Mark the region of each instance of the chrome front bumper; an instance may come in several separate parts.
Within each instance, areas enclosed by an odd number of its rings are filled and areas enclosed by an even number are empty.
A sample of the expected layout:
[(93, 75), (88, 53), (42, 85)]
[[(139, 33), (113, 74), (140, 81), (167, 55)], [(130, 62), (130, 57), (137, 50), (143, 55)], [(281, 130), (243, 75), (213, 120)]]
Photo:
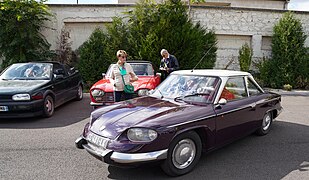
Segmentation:
[(88, 152), (102, 161), (109, 163), (111, 161), (120, 164), (130, 164), (146, 162), (161, 160), (166, 159), (167, 157), (167, 149), (162, 150), (158, 151), (143, 153), (123, 153), (117, 152), (107, 149), (103, 150), (97, 149), (86, 141), (83, 137), (79, 137), (75, 142), (77, 148), (82, 149), (86, 149)]

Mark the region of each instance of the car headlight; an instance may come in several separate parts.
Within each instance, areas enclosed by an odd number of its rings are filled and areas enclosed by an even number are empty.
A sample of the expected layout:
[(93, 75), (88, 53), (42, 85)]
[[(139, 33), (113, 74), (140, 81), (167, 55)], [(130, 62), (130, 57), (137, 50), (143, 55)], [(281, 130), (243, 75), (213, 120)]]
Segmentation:
[(138, 91), (138, 96), (144, 96), (149, 95), (149, 90), (147, 89), (141, 89), (139, 90)]
[(30, 94), (16, 94), (12, 96), (12, 99), (15, 101), (23, 101), (30, 100)]
[(158, 134), (157, 133), (156, 131), (150, 129), (142, 128), (130, 128), (127, 132), (127, 136), (130, 141), (135, 142), (150, 142), (156, 139)]
[(95, 89), (91, 91), (92, 96), (95, 97), (100, 96), (104, 96), (104, 91), (97, 89)]

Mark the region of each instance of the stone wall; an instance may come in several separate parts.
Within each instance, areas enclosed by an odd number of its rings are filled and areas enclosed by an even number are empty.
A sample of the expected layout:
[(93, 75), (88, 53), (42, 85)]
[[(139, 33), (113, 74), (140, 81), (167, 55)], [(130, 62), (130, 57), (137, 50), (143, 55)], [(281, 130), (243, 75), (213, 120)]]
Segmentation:
[[(250, 9), (243, 8), (208, 7), (195, 7), (192, 12), (194, 21), (199, 22), (203, 25), (215, 31), (218, 39), (218, 47), (216, 67), (220, 68), (224, 68), (228, 63), (234, 59), (234, 63), (231, 64), (230, 69), (238, 69), (237, 59), (239, 49), (244, 43), (248, 43), (253, 50), (253, 57), (255, 60), (262, 59), (264, 55), (267, 57), (271, 55), (271, 38), (273, 31), (274, 24), (276, 24), (280, 19), (285, 11), (283, 10)], [(309, 13), (298, 12), (296, 15), (302, 22), (304, 30), (308, 36), (309, 32)], [(307, 41), (305, 46), (309, 46), (309, 41)]]
[[(256, 9), (227, 7), (209, 7), (193, 6), (191, 14), (193, 22), (199, 22), (204, 26), (214, 30), (218, 39), (218, 45), (216, 68), (226, 68), (228, 64), (234, 60), (228, 68), (229, 69), (239, 69), (238, 64), (238, 53), (239, 49), (244, 43), (248, 43), (252, 47), (254, 55), (254, 59), (260, 59), (264, 56), (270, 56), (271, 48), (271, 37), (274, 24), (278, 22), (285, 10)], [(58, 46), (61, 29), (65, 28), (66, 30), (70, 32), (70, 40), (72, 43), (72, 47), (75, 51), (82, 43), (88, 39), (95, 27), (106, 27), (106, 24), (111, 23), (114, 16), (125, 16), (122, 12), (127, 11), (133, 8), (133, 5), (124, 5), (118, 4), (116, 5), (49, 5), (55, 16), (55, 18), (46, 25), (52, 28), (46, 29), (43, 33), (52, 45), (52, 49), (56, 49)], [(295, 12), (297, 18), (301, 19), (306, 34), (309, 35), (309, 12)], [(305, 44), (309, 47), (309, 39)]]

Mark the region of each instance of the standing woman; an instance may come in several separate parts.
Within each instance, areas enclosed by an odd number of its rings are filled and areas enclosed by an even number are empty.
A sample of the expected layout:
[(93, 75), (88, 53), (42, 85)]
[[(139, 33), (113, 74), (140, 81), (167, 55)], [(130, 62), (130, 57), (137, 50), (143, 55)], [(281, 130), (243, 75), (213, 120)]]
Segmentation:
[(115, 97), (115, 101), (117, 102), (121, 101), (121, 96), (124, 95), (125, 99), (130, 99), (132, 98), (132, 94), (124, 92), (124, 85), (126, 84), (130, 84), (135, 81), (139, 79), (138, 78), (134, 72), (130, 64), (128, 63), (126, 63), (127, 53), (123, 50), (118, 50), (116, 55), (117, 55), (118, 62), (112, 67), (111, 79), (110, 80), (111, 82), (114, 86)]

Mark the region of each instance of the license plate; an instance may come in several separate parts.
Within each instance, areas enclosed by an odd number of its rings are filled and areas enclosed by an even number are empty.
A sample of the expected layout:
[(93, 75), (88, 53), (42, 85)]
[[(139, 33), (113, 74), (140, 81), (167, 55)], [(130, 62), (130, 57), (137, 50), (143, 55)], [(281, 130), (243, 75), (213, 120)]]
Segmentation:
[(109, 140), (105, 138), (99, 136), (95, 134), (90, 132), (87, 137), (86, 139), (90, 142), (100, 147), (106, 148)]
[(0, 106), (0, 111), (8, 111), (8, 106)]

